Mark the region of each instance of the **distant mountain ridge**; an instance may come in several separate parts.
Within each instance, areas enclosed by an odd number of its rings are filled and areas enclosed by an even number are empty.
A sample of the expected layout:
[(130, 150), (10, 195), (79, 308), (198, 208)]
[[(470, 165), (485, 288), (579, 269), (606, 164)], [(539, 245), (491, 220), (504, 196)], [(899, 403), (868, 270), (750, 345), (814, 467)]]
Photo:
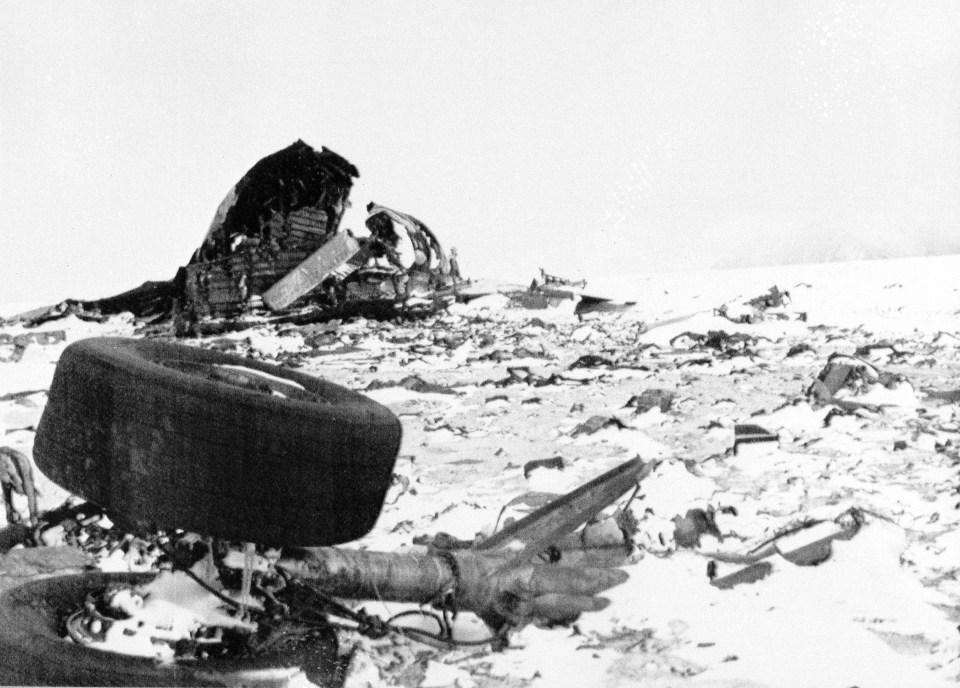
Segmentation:
[(711, 265), (716, 269), (759, 266), (846, 262), (960, 254), (960, 238), (941, 241), (920, 238), (906, 234), (894, 239), (875, 237), (859, 240), (846, 235), (818, 228), (792, 234), (782, 233), (763, 244), (751, 246), (749, 252), (742, 246), (730, 251)]

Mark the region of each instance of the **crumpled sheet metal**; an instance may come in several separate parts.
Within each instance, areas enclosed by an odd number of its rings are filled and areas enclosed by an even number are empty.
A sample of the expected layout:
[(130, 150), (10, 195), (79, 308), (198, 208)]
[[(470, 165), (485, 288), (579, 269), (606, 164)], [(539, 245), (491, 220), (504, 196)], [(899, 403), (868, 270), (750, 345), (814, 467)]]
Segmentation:
[[(454, 273), (453, 264), (434, 233), (422, 222), (411, 215), (372, 202), (367, 206), (368, 214), (366, 225), (372, 236), (379, 241), (383, 255), (401, 277), (393, 280), (397, 284), (399, 296), (427, 296), (434, 290), (452, 287), (457, 278)], [(401, 230), (413, 247), (412, 265), (405, 264), (396, 253), (392, 239), (402, 241)], [(371, 250), (376, 251), (375, 245)]]
[[(832, 354), (827, 363), (807, 391), (807, 396), (817, 403), (825, 404), (856, 405), (856, 395), (867, 391), (873, 386), (878, 384), (889, 387), (901, 381), (903, 376), (880, 371), (872, 364), (860, 358), (839, 354)], [(854, 396), (839, 399), (838, 394), (843, 390), (849, 390)]]
[[(826, 534), (812, 541), (797, 547), (782, 544), (779, 537), (771, 542), (759, 552), (755, 554), (755, 561), (727, 575), (711, 580), (711, 585), (720, 589), (730, 589), (741, 584), (752, 583), (764, 578), (772, 572), (774, 568), (768, 558), (778, 555), (797, 566), (815, 566), (827, 560), (832, 553), (832, 542), (839, 540), (849, 540), (857, 534), (865, 521), (864, 515), (859, 509), (853, 508), (841, 513), (831, 525), (835, 526), (832, 532)], [(809, 526), (823, 526), (826, 522), (819, 522)]]

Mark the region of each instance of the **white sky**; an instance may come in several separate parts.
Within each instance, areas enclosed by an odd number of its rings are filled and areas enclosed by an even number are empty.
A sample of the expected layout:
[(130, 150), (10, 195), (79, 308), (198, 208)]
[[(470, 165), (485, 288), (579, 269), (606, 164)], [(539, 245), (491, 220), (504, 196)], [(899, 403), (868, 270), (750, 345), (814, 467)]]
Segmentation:
[[(372, 200), (416, 215), (459, 251), (466, 274), (508, 276), (524, 282), (541, 266), (555, 273), (616, 273), (790, 259), (812, 255), (809, 244), (841, 257), (861, 248), (910, 253), (960, 246), (960, 2), (946, 1), (808, 2), (729, 1), (651, 2), (40, 2), (0, 1), (0, 197), (3, 206), (1, 302), (93, 298), (173, 275), (201, 240), (223, 195), (258, 159), (300, 138), (343, 154), (361, 170), (353, 210)], [(346, 224), (358, 228), (362, 212)]]

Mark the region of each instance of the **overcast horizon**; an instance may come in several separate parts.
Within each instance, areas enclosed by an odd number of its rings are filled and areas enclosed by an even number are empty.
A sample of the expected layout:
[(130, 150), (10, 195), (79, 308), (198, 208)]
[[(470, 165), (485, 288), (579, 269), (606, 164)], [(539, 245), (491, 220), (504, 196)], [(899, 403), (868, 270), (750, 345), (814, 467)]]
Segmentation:
[(361, 170), (344, 226), (359, 230), (369, 200), (413, 214), (430, 226), (446, 247), (457, 246), (465, 274), (530, 280), (538, 268), (572, 275), (960, 252), (960, 5), (954, 2), (716, 2), (687, 3), (453, 3), (45, 2), (0, 4), (5, 57), (0, 67), (0, 170), (6, 219), (2, 303), (100, 297), (173, 275), (199, 244), (225, 192), (259, 159), (299, 139), (343, 155)]

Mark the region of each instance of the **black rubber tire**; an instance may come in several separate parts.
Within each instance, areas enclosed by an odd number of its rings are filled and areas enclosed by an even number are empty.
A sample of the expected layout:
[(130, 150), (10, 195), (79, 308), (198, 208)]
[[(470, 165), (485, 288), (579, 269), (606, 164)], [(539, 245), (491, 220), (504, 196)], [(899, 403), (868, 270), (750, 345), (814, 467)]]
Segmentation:
[[(389, 410), (361, 394), (302, 373), (232, 355), (174, 343), (120, 338), (93, 338), (72, 343), (61, 355), (36, 436), (33, 455), (40, 470), (56, 484), (105, 508), (123, 526), (148, 530), (182, 529), (216, 537), (275, 545), (317, 546), (347, 542), (367, 534), (379, 516), (401, 440), (401, 424)], [(314, 396), (311, 400), (274, 396), (173, 368), (210, 364), (240, 366), (294, 382)]]
[(148, 582), (155, 574), (85, 572), (31, 580), (0, 593), (0, 685), (101, 686), (209, 686), (213, 685), (282, 686), (285, 682), (270, 669), (302, 666), (309, 662), (308, 678), (322, 687), (342, 685), (342, 668), (339, 663), (336, 634), (331, 630), (298, 651), (283, 656), (252, 659), (218, 659), (189, 663), (174, 662), (161, 664), (149, 658), (125, 656), (85, 647), (63, 638), (60, 631), (63, 618), (71, 612), (82, 608), (87, 594), (99, 592), (112, 584), (139, 584)]

